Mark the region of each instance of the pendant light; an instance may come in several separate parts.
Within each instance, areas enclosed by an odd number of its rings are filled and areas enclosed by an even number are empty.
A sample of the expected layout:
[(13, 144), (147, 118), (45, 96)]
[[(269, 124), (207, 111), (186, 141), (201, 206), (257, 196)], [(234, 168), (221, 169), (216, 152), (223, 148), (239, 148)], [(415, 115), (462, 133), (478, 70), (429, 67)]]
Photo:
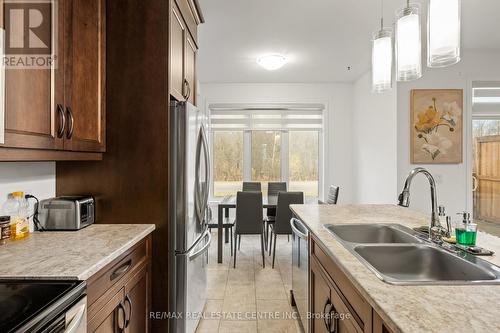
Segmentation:
[(374, 92), (381, 93), (392, 89), (392, 52), (393, 54), (392, 45), (392, 29), (383, 27), (383, 0), (382, 1), (382, 12), (380, 29), (373, 33), (372, 46), (372, 91)]
[(410, 5), (409, 0), (407, 0), (407, 5), (396, 12), (396, 73), (398, 81), (409, 81), (417, 79), (422, 76), (421, 53), (421, 39), (420, 16), (420, 9), (418, 5), (414, 4)]
[(461, 0), (429, 0), (428, 15), (428, 27), (427, 31), (428, 51), (427, 63), (428, 67), (446, 67), (460, 62), (460, 27), (461, 5)]

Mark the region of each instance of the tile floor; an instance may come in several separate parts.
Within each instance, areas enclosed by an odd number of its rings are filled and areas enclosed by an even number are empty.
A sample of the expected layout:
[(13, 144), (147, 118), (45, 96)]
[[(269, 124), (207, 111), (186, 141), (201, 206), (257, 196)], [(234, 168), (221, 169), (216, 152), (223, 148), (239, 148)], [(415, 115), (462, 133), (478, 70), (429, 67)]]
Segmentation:
[(262, 260), (260, 248), (260, 236), (242, 236), (241, 249), (237, 254), (236, 269), (234, 269), (229, 244), (224, 244), (224, 264), (217, 264), (217, 232), (213, 231), (213, 245), (210, 249), (210, 253), (208, 273), (208, 299), (205, 310), (205, 318), (200, 321), (197, 331), (198, 333), (219, 332), (243, 333), (262, 332), (276, 333), (283, 332), (301, 333), (301, 328), (290, 304), (291, 274), (291, 240), (289, 243), (286, 236), (278, 237), (275, 269), (271, 267), (272, 257), (265, 253), (266, 267), (262, 268)]

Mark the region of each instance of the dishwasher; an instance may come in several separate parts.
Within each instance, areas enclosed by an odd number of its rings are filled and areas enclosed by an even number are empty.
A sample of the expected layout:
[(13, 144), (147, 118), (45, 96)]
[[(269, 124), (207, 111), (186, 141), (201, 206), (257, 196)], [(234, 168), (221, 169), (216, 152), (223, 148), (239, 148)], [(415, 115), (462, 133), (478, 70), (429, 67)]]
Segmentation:
[(309, 329), (308, 306), (309, 300), (308, 296), (309, 274), (309, 248), (308, 231), (301, 221), (295, 218), (291, 218), (290, 223), (292, 230), (292, 303), (297, 309), (298, 314), (304, 330), (307, 333)]

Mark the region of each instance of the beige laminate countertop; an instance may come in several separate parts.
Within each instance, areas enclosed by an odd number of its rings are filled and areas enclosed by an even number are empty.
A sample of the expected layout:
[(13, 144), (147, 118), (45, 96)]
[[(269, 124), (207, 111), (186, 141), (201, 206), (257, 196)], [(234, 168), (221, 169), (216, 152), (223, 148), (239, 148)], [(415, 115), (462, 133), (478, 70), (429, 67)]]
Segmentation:
[(6, 245), (0, 246), (0, 279), (40, 279), (73, 280), (85, 280), (118, 257), (152, 232), (156, 227), (152, 224), (95, 224), (78, 231), (55, 231), (37, 232), (30, 234), (28, 238), (15, 241), (9, 241)]
[[(321, 242), (334, 260), (346, 274), (357, 289), (366, 299), (391, 329), (397, 332), (419, 333), (430, 332), (436, 333), (479, 332), (489, 333), (500, 332), (500, 285), (434, 285), (404, 286), (387, 284), (379, 279), (322, 226), (326, 224), (371, 223), (397, 223), (410, 227), (427, 225), (429, 216), (404, 208), (393, 205), (291, 205), (292, 210)], [(496, 255), (482, 258), (500, 266), (500, 238), (479, 231), (477, 238), (478, 245), (495, 251)]]

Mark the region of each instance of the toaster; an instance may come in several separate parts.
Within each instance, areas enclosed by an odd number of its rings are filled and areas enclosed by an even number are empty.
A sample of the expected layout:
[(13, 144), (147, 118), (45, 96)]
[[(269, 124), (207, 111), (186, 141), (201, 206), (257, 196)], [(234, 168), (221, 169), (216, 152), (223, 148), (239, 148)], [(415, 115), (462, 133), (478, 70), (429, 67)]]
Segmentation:
[(40, 226), (43, 230), (79, 230), (95, 222), (95, 199), (91, 196), (61, 196), (54, 198), (41, 200), (38, 206), (38, 219)]

